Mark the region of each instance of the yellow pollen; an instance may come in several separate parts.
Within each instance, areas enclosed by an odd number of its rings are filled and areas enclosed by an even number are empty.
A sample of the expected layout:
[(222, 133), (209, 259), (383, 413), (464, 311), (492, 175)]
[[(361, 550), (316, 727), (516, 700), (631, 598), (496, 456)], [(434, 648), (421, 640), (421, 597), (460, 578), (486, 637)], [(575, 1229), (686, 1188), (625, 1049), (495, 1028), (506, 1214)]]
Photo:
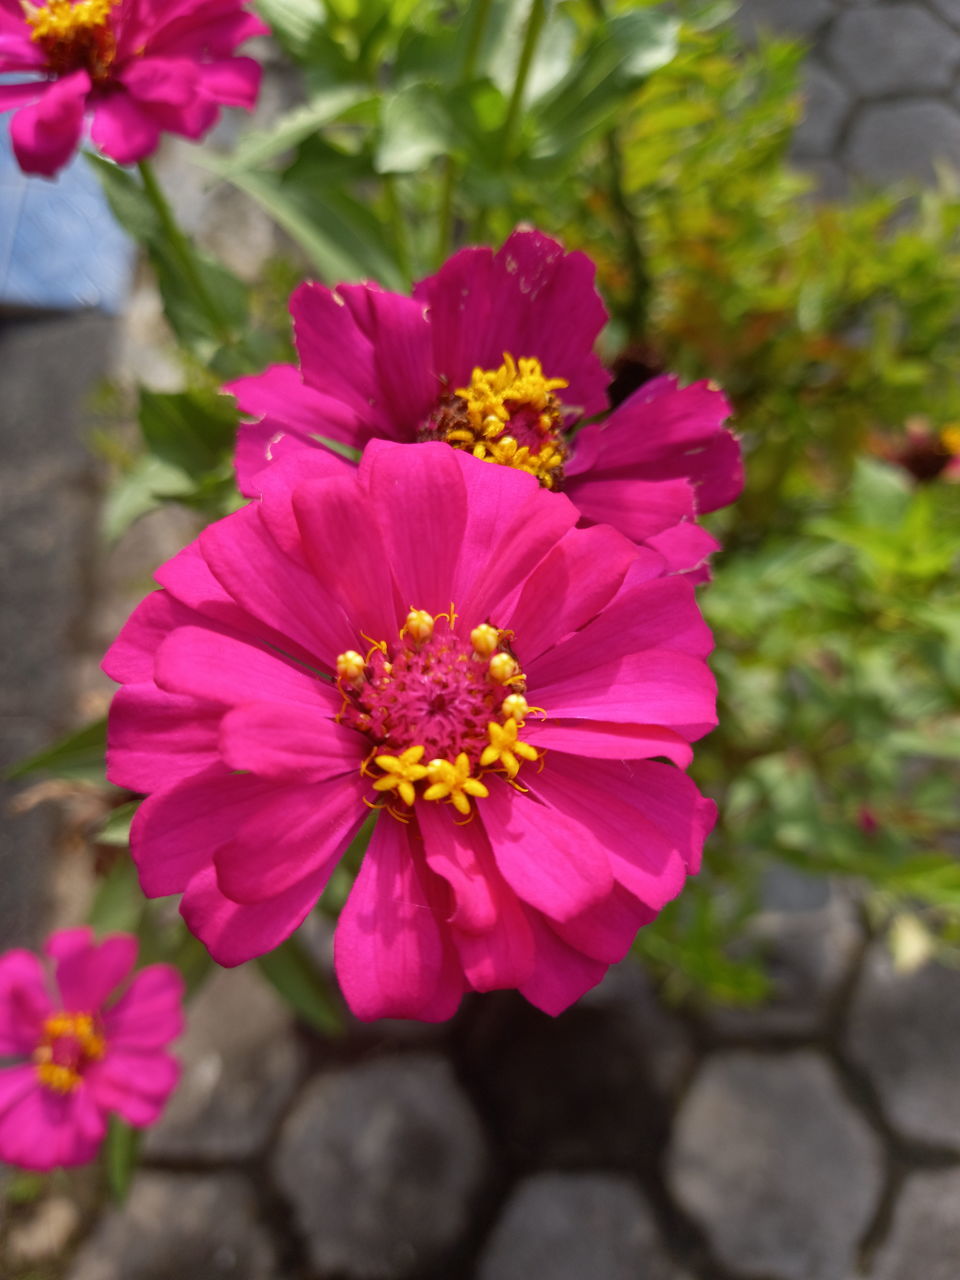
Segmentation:
[(463, 816), (470, 816), (470, 796), (484, 798), (489, 795), (489, 790), (480, 780), (471, 776), (471, 765), (466, 753), (460, 752), (453, 763), (440, 759), (430, 760), (427, 770), (427, 777), (430, 784), (424, 794), (424, 800), (439, 801), (448, 799)]
[(354, 650), (348, 650), (337, 656), (336, 667), (337, 677), (353, 684), (362, 677), (366, 665), (365, 660), (361, 654)]
[(960, 424), (953, 423), (946, 426), (940, 431), (940, 441), (947, 452), (954, 456), (960, 456)]
[(20, 0), (27, 21), (32, 28), (32, 40), (37, 41), (66, 41), (81, 33), (97, 30), (106, 26), (116, 0), (79, 0), (75, 3), (70, 0), (49, 0), (45, 7), (38, 7), (24, 0)]
[(408, 748), (400, 756), (382, 755), (375, 757), (375, 763), (384, 770), (384, 776), (372, 783), (375, 791), (396, 791), (405, 804), (412, 807), (416, 798), (415, 783), (428, 776), (428, 768), (419, 763), (426, 749), (421, 745)]
[(517, 722), (522, 722), (530, 709), (526, 699), (522, 694), (511, 694), (506, 697), (501, 705), (501, 712), (508, 717)]
[(498, 652), (491, 657), (489, 665), (489, 672), (492, 679), (499, 684), (507, 684), (519, 671), (518, 664), (510, 654), (503, 652)]
[[(92, 1015), (85, 1013), (71, 1013), (61, 1012), (46, 1019), (43, 1025), (42, 1039), (33, 1056), (36, 1073), (42, 1084), (58, 1094), (72, 1093), (81, 1083), (82, 1076), (78, 1068), (83, 1063), (102, 1059), (106, 1049), (104, 1037), (97, 1031)], [(73, 1042), (73, 1052), (70, 1056), (76, 1064), (56, 1062), (56, 1043), (64, 1038)]]
[(473, 629), (470, 634), (471, 644), (476, 654), (482, 658), (488, 658), (496, 652), (499, 642), (499, 630), (488, 623), (482, 623)]
[(538, 760), (538, 752), (533, 746), (518, 739), (518, 723), (511, 719), (502, 725), (492, 721), (488, 725), (490, 744), (482, 753), (480, 759), (481, 767), (502, 767), (512, 781), (520, 769), (520, 761), (517, 757), (529, 761)]
[(411, 608), (408, 614), (401, 632), (408, 634), (417, 642), (421, 643), (432, 636), (435, 628), (435, 619), (431, 614), (425, 611)]

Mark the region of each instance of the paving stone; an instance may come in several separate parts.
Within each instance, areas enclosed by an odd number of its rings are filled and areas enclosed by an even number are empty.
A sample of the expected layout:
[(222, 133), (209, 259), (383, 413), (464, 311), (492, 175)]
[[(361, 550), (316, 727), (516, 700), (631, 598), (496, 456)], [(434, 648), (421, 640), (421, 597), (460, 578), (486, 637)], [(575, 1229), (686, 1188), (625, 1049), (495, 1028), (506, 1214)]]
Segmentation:
[(955, 27), (960, 29), (960, 0), (927, 0), (929, 7), (936, 12), (946, 21)]
[(832, 16), (834, 10), (830, 0), (742, 0), (736, 19), (741, 29), (748, 34), (764, 31), (784, 32), (799, 36), (810, 36)]
[(274, 1160), (276, 1182), (292, 1205), (314, 1267), (321, 1273), (358, 1280), (396, 1280), (430, 1266), (442, 1265), (468, 1228), (472, 1206), (485, 1181), (488, 1159), (480, 1124), (445, 1060), (433, 1054), (412, 1053), (365, 1062), (347, 1071), (330, 1072), (313, 1080), (286, 1120)]
[(874, 1209), (881, 1186), (881, 1149), (878, 1140), (842, 1096), (826, 1063), (819, 1055), (807, 1051), (774, 1056), (740, 1052), (718, 1054), (705, 1064), (678, 1116), (668, 1159), (668, 1178), (676, 1198), (704, 1228), (720, 1261), (738, 1273), (788, 1280), (838, 1280), (852, 1271), (856, 1247)]
[(960, 990), (960, 972), (932, 962), (910, 973), (897, 973), (886, 947), (876, 946), (868, 956), (848, 1021), (847, 1042), (849, 1053), (875, 1083), (890, 1123), (907, 1137), (942, 1145), (960, 1146)]
[(665, 1136), (670, 1106), (656, 1087), (656, 1045), (641, 1015), (634, 1021), (616, 1008), (581, 1002), (555, 1019), (538, 1012), (512, 993), (485, 997), (457, 1044), (459, 1070), (474, 1095), (482, 1100), (485, 1117), (512, 1163), (524, 1171), (548, 1167), (630, 1169), (648, 1167)]
[(915, 1173), (907, 1181), (900, 1193), (889, 1234), (869, 1273), (871, 1280), (956, 1280), (960, 1263), (960, 1168), (946, 1171)]
[(626, 1177), (603, 1173), (570, 1174), (546, 1173), (523, 1180), (512, 1193), (494, 1229), (479, 1265), (478, 1280), (618, 1280), (685, 1280), (685, 1275), (666, 1252), (650, 1209), (634, 1182)]
[(901, 93), (914, 95), (948, 89), (960, 60), (960, 35), (919, 5), (906, 3), (900, 5), (851, 10), (842, 14), (832, 26), (826, 50), (833, 67), (846, 84), (858, 94), (872, 96)]
[(851, 97), (839, 80), (817, 63), (810, 61), (804, 69), (804, 116), (793, 138), (792, 145), (795, 155), (823, 157), (830, 155), (836, 146), (842, 126), (850, 108)]
[(831, 202), (840, 202), (849, 194), (850, 178), (846, 170), (833, 160), (817, 158), (796, 158), (797, 166), (814, 178), (817, 185), (813, 195), (816, 200)]
[(289, 1012), (253, 968), (216, 971), (188, 1008), (188, 1030), (176, 1050), (184, 1066), (183, 1077), (159, 1124), (149, 1132), (145, 1148), (148, 1156), (170, 1158), (237, 1159), (253, 1155), (266, 1144), (283, 1109), (291, 1099), (304, 1070), (304, 1053), (296, 1038)]
[[(764, 1004), (748, 1008), (712, 1007), (704, 1012), (705, 1021), (721, 1034), (735, 1036), (784, 1036), (814, 1033), (823, 1026), (833, 996), (849, 970), (862, 939), (853, 899), (847, 889), (827, 885), (785, 867), (779, 869), (776, 881), (769, 877), (764, 894), (764, 909), (749, 921), (749, 945), (759, 949), (771, 982), (771, 994)], [(807, 904), (814, 900), (802, 896), (811, 889), (824, 897), (817, 908)]]
[(187, 1175), (140, 1172), (124, 1207), (109, 1212), (77, 1255), (66, 1280), (220, 1280), (281, 1280), (273, 1244), (264, 1228), (257, 1220), (258, 1206), (248, 1181), (236, 1174)]
[(63, 1251), (80, 1225), (80, 1210), (75, 1201), (64, 1195), (52, 1195), (43, 1198), (29, 1217), (10, 1230), (7, 1242), (6, 1254), (11, 1265), (25, 1266), (55, 1257)]
[(861, 108), (854, 122), (845, 149), (845, 159), (850, 168), (864, 178), (881, 183), (906, 179), (932, 181), (935, 177), (935, 160), (942, 160), (955, 167), (960, 166), (960, 113), (943, 102), (919, 99), (873, 104)]

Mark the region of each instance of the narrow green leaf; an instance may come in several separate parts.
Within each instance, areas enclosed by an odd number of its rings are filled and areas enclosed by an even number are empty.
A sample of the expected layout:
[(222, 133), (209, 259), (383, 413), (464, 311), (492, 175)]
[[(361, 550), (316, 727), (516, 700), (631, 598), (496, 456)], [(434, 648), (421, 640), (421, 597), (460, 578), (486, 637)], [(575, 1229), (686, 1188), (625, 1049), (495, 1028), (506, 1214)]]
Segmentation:
[(275, 950), (259, 957), (256, 962), (262, 973), (297, 1014), (308, 1024), (326, 1035), (339, 1035), (343, 1029), (343, 1018), (338, 1003), (297, 938), (290, 938)]
[(137, 1165), (142, 1133), (113, 1115), (110, 1119), (104, 1150), (104, 1155), (108, 1184), (113, 1198), (119, 1203), (123, 1203), (127, 1197)]
[[(139, 885), (136, 869), (129, 856), (123, 855), (100, 882), (87, 921), (100, 936), (115, 932), (127, 932), (138, 933), (144, 912), (145, 900)], [(117, 814), (136, 807), (138, 801), (113, 812)], [(129, 830), (129, 815), (125, 821)], [(97, 838), (103, 842), (102, 835)]]
[(106, 719), (105, 717), (68, 734), (44, 750), (16, 764), (5, 772), (5, 776), (12, 780), (44, 772), (58, 778), (81, 781), (104, 782), (104, 755), (106, 747)]

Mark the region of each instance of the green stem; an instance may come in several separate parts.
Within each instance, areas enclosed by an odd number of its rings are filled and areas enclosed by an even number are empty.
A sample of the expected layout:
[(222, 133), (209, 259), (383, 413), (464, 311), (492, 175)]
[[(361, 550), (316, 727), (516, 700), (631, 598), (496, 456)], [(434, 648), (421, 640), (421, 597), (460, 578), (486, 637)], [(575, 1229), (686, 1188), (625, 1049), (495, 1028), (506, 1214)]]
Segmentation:
[(408, 281), (412, 281), (411, 263), (405, 223), (397, 191), (396, 178), (391, 174), (387, 174), (382, 177), (382, 181), (388, 220), (394, 232), (394, 242), (398, 266)]
[[(455, 157), (449, 154), (445, 158), (439, 210), (439, 226), (437, 246), (437, 266), (441, 265), (452, 246), (455, 193), (460, 174), (460, 167)], [(492, 9), (493, 0), (477, 0), (476, 13), (465, 52), (456, 92), (468, 84), (473, 76), (487, 23)]]
[(643, 338), (646, 332), (652, 288), (652, 283), (642, 243), (639, 220), (623, 185), (623, 166), (618, 134), (616, 128), (607, 135), (605, 142), (611, 205), (622, 235), (631, 285), (631, 304), (628, 317), (630, 337), (638, 339)]
[(515, 131), (522, 113), (523, 101), (529, 75), (538, 40), (546, 19), (546, 0), (532, 0), (514, 86), (503, 127), (501, 139), (501, 161), (505, 164), (510, 160)]
[(177, 222), (172, 210), (158, 182), (150, 161), (142, 160), (138, 166), (145, 193), (154, 208), (163, 229), (166, 240), (201, 308), (209, 319), (212, 330), (223, 345), (232, 345), (235, 338), (210, 292), (202, 276), (193, 246)]

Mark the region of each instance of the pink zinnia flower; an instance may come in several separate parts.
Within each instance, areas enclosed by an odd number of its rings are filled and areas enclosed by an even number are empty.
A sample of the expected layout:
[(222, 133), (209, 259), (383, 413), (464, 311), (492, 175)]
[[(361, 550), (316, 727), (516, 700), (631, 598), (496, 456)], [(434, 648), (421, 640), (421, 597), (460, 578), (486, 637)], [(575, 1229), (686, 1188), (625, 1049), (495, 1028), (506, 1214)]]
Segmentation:
[(183, 982), (177, 971), (168, 965), (151, 965), (130, 978), (137, 954), (137, 938), (116, 933), (97, 945), (88, 927), (55, 932), (44, 947), (54, 969), (50, 975), (39, 957), (26, 950), (12, 950), (0, 956), (0, 1059), (22, 1059), (0, 1070), (0, 1162), (40, 1171), (91, 1161), (105, 1135), (108, 1115), (115, 1114), (136, 1127), (153, 1125), (178, 1080), (179, 1066), (164, 1048), (182, 1029)]
[(70, 158), (80, 142), (85, 116), (92, 116), (92, 139), (99, 149), (122, 165), (140, 161), (154, 152), (164, 131), (199, 140), (217, 122), (221, 105), (253, 108), (259, 90), (260, 66), (250, 58), (232, 56), (238, 44), (269, 29), (245, 9), (246, 0), (38, 0), (0, 0), (0, 75), (27, 75), (25, 82), (0, 85), (0, 112), (19, 107), (10, 125), (14, 152), (23, 171), (52, 177)]
[(633, 540), (655, 546), (677, 570), (697, 566), (717, 544), (693, 519), (734, 501), (743, 483), (739, 444), (723, 424), (731, 410), (718, 388), (704, 381), (682, 389), (671, 375), (652, 380), (604, 418), (572, 431), (607, 410), (606, 390), (610, 379), (593, 350), (607, 315), (594, 287), (594, 264), (581, 252), (565, 253), (561, 245), (533, 229), (519, 229), (496, 254), (486, 247), (461, 250), (407, 298), (365, 283), (329, 289), (316, 283), (303, 284), (290, 299), (300, 366), (280, 365), (228, 385), (243, 412), (259, 420), (241, 427), (237, 451), (238, 481), (247, 496), (259, 493), (258, 474), (269, 461), (329, 439), (358, 449), (375, 437), (399, 441), (441, 440), (491, 462), (530, 472), (546, 488), (567, 493), (585, 523), (610, 523)]
[(275, 947), (298, 926), (319, 898), (338, 860), (373, 808), (379, 811), (373, 835), (335, 933), (336, 968), (347, 1001), (358, 1016), (445, 1019), (467, 989), (518, 988), (534, 1005), (556, 1014), (596, 982), (697, 867), (715, 810), (681, 770), (692, 758), (690, 743), (715, 724), (713, 680), (704, 659), (712, 644), (688, 580), (664, 574), (663, 558), (607, 527), (577, 528), (578, 509), (521, 471), (492, 467), (439, 443), (410, 448), (377, 441), (368, 445), (358, 470), (321, 451), (306, 451), (267, 470), (263, 500), (217, 522), (156, 574), (164, 588), (143, 601), (106, 657), (104, 669), (122, 684), (111, 709), (107, 773), (117, 785), (150, 794), (133, 822), (132, 851), (147, 896), (183, 893), (181, 913), (218, 962), (232, 966)]

